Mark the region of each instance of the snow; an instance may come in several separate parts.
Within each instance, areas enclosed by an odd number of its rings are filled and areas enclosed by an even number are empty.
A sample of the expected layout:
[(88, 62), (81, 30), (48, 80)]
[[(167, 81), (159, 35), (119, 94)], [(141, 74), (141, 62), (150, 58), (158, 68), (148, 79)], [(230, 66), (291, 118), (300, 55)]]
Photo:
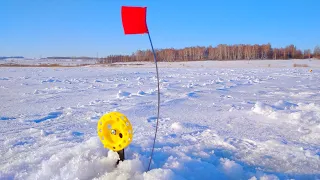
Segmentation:
[(182, 127), (181, 123), (177, 122), (173, 122), (175, 123), (172, 123), (171, 128), (174, 132), (179, 132), (183, 131), (183, 127)]
[(46, 64), (50, 65), (57, 64), (65, 66), (73, 66), (88, 65), (88, 64), (92, 65), (97, 63), (97, 60), (95, 59), (82, 58), (64, 59), (50, 59), (32, 58), (7, 58), (9, 59), (1, 60), (0, 61), (0, 65), (5, 64), (10, 64), (29, 65), (42, 65)]
[[(152, 146), (156, 120), (156, 104), (157, 94), (155, 73), (153, 68), (145, 67), (109, 67), (43, 68), (0, 68), (0, 179), (174, 179), (315, 179), (320, 179), (320, 95), (320, 69), (314, 66), (311, 73), (308, 68), (294, 68), (288, 63), (285, 68), (243, 67), (231, 65), (226, 68), (214, 68), (203, 63), (192, 62), (196, 67), (190, 68), (187, 62), (184, 66), (165, 68), (165, 63), (160, 70), (161, 86), (161, 114), (157, 141), (151, 171), (146, 171)], [(97, 136), (96, 129), (97, 122), (102, 115), (112, 111), (118, 111), (124, 113), (132, 123), (134, 131), (133, 141), (126, 150), (126, 160), (115, 166), (118, 159), (117, 153), (104, 149)]]
[[(243, 60), (221, 61), (209, 61), (211, 60), (204, 61), (200, 61), (178, 62), (159, 62), (158, 66), (161, 68), (292, 68), (296, 65), (300, 65), (307, 66), (304, 68), (320, 68), (320, 61), (317, 59), (291, 59), (289, 60)], [(153, 68), (154, 66), (153, 60), (150, 62), (125, 62), (113, 63), (112, 67), (116, 66), (120, 67), (143, 68)]]

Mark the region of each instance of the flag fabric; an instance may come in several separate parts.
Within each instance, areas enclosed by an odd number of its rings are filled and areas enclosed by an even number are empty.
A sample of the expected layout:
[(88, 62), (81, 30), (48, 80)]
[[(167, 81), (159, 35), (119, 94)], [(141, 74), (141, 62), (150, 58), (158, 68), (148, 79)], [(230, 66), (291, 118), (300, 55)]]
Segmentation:
[(123, 28), (125, 34), (143, 34), (148, 33), (148, 29), (146, 21), (146, 15), (147, 7), (138, 7), (126, 6), (122, 6), (121, 11)]

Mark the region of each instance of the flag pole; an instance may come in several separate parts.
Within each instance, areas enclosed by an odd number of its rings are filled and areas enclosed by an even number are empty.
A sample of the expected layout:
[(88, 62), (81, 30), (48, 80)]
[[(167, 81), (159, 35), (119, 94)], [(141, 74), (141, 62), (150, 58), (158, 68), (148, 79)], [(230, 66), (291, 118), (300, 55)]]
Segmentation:
[(148, 35), (149, 39), (153, 54), (154, 58), (154, 60), (156, 68), (157, 81), (158, 95), (157, 113), (156, 129), (155, 131), (153, 145), (151, 153), (148, 167), (148, 171), (150, 170), (153, 154), (155, 146), (156, 139), (157, 135), (159, 121), (160, 107), (160, 85), (159, 76), (158, 65), (155, 51), (153, 45), (152, 41), (149, 30), (148, 33)]

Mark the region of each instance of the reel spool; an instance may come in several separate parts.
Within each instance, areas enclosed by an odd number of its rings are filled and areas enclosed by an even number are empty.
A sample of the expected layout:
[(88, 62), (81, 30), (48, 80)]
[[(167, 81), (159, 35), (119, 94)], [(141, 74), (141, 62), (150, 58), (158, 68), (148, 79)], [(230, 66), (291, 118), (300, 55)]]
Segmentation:
[(118, 152), (124, 149), (125, 148), (132, 142), (133, 134), (132, 126), (130, 122), (127, 118), (126, 116), (121, 113), (117, 112), (112, 112), (102, 116), (98, 122), (97, 128), (97, 132), (100, 139), (105, 148)]

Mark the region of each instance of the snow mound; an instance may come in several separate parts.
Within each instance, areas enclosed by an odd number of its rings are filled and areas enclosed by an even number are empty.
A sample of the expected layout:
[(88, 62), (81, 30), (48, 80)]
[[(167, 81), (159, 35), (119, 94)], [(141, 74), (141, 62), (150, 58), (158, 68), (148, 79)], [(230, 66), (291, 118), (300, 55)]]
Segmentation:
[[(118, 154), (112, 151), (108, 151), (101, 146), (97, 138), (92, 138), (80, 145), (73, 148), (67, 148), (53, 155), (47, 160), (44, 159), (37, 169), (28, 173), (27, 179), (90, 179), (94, 178), (107, 171), (111, 171), (114, 169), (114, 165), (118, 159)], [(107, 157), (105, 156), (107, 153)]]
[(308, 104), (304, 103), (300, 103), (296, 104), (284, 101), (279, 101), (274, 104), (275, 105), (270, 105), (260, 102), (256, 102), (256, 103), (252, 109), (251, 109), (253, 113), (265, 116), (266, 117), (272, 119), (277, 119), (293, 123), (303, 123), (307, 125), (320, 125), (320, 106), (316, 104), (312, 103)]
[(174, 174), (172, 170), (168, 169), (154, 169), (148, 172), (145, 172), (143, 175), (143, 179), (146, 180), (152, 180), (156, 179), (169, 180), (175, 179), (176, 180), (180, 180), (184, 179)]
[(179, 122), (175, 122), (173, 123), (172, 123), (170, 127), (173, 131), (178, 132), (182, 131), (183, 129), (183, 125)]
[(252, 110), (254, 113), (266, 116), (272, 119), (277, 119), (277, 114), (272, 107), (265, 104), (261, 102), (257, 102), (253, 108), (252, 109)]
[(264, 175), (260, 177), (260, 180), (279, 180), (279, 178), (277, 176), (273, 175)]
[(243, 167), (235, 162), (231, 160), (225, 158), (221, 158), (220, 161), (222, 168), (226, 175), (233, 179), (236, 179), (243, 176)]
[[(115, 179), (136, 179), (138, 180), (143, 179), (147, 180), (156, 179), (161, 179), (165, 180), (174, 179), (178, 179), (175, 173), (168, 169), (153, 169), (149, 172), (145, 172), (146, 168), (138, 157), (120, 162), (118, 166), (115, 165), (119, 158), (118, 153), (104, 149), (98, 139), (99, 138), (92, 138), (84, 143), (73, 148), (67, 149), (53, 155), (47, 160), (45, 160), (40, 164), (38, 169), (25, 174), (27, 178), (25, 179), (56, 179), (60, 180), (87, 179), (103, 180), (108, 179), (112, 180)], [(5, 176), (0, 176), (0, 178)]]

